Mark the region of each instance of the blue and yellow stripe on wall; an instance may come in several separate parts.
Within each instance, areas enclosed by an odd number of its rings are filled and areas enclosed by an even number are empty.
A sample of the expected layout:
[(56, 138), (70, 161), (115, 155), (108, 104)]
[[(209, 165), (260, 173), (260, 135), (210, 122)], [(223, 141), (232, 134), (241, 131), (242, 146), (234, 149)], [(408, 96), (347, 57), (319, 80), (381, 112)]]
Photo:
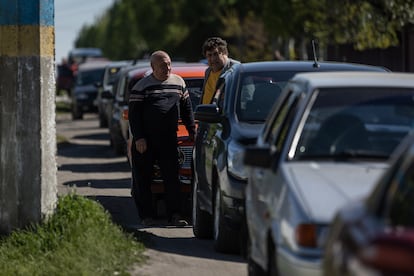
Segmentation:
[(0, 56), (7, 56), (11, 57), (28, 56), (54, 57), (54, 0), (0, 0)]

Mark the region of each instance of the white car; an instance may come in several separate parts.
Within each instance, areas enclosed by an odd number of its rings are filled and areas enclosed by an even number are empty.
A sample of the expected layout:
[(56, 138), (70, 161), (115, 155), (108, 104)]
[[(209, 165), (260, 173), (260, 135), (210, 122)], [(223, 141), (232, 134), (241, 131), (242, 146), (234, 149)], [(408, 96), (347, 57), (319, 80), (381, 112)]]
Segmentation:
[(246, 192), (246, 215), (249, 239), (248, 254), (248, 275), (321, 275), (321, 264), (328, 227), (336, 211), (353, 200), (367, 196), (380, 176), (389, 165), (388, 161), (392, 152), (402, 140), (414, 127), (414, 74), (381, 72), (328, 72), (324, 73), (304, 73), (298, 74), (290, 80), (268, 118), (255, 146), (248, 147), (244, 152), (244, 162), (250, 170)]

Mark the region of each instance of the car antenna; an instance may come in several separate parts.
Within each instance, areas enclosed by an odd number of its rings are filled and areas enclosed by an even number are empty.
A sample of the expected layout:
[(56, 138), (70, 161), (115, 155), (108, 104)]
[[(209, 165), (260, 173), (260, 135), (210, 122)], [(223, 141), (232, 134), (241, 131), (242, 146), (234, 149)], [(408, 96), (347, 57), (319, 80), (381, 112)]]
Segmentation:
[(316, 54), (316, 45), (314, 44), (318, 43), (314, 41), (316, 40), (312, 39), (312, 46), (313, 52), (314, 62), (313, 67), (318, 68), (320, 67)]

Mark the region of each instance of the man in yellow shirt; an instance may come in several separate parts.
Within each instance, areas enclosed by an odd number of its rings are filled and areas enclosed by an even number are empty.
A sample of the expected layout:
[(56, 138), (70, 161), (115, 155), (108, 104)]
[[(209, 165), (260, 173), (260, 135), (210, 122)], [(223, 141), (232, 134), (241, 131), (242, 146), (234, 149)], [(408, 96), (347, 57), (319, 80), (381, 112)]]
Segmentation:
[(235, 63), (239, 62), (229, 58), (228, 55), (227, 42), (219, 37), (209, 37), (204, 43), (202, 47), (202, 53), (206, 58), (209, 66), (206, 70), (202, 94), (201, 99), (201, 104), (207, 104), (211, 103), (213, 98), (216, 91), (216, 85), (220, 75), (231, 67)]

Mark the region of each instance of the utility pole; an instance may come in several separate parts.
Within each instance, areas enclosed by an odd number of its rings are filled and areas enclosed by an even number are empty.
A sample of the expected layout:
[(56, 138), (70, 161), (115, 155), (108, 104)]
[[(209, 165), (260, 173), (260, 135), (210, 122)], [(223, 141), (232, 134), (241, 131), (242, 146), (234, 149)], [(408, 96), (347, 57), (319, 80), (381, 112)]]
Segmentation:
[(54, 51), (54, 0), (0, 0), (0, 234), (7, 234), (14, 230), (39, 222), (53, 212), (57, 198), (55, 104)]

